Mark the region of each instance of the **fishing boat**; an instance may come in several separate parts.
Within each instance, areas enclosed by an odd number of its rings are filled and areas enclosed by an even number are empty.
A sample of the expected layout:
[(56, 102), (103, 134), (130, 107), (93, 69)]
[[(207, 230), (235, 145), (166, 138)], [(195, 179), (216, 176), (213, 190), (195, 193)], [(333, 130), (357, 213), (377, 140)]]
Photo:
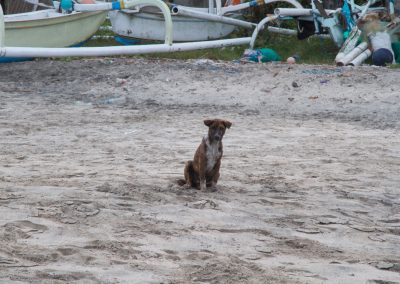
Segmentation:
[[(165, 28), (163, 15), (156, 9), (152, 7), (139, 8), (133, 9), (126, 9), (118, 11), (110, 11), (109, 16), (112, 26), (113, 32), (119, 36), (130, 38), (152, 40), (161, 40), (164, 38)], [(218, 39), (225, 37), (232, 33), (236, 27), (235, 25), (191, 17), (172, 14), (173, 26), (173, 42), (183, 42), (200, 41)], [(186, 7), (192, 11), (207, 14), (214, 14), (216, 11), (214, 7), (210, 7), (210, 1), (206, 0), (176, 0), (172, 3), (179, 6)], [(230, 17), (237, 18), (239, 14), (230, 14)], [(221, 1), (224, 3), (227, 1)]]
[(28, 47), (65, 47), (78, 45), (92, 36), (99, 28), (106, 18), (106, 12), (91, 12), (85, 13), (79, 12), (75, 12), (68, 14), (63, 14), (58, 12), (54, 9), (45, 10), (9, 15), (5, 15), (5, 46)]
[[(99, 28), (106, 18), (107, 11), (85, 12), (80, 12), (62, 13), (56, 7), (46, 6), (42, 9), (35, 11), (17, 13), (14, 9), (12, 14), (5, 13), (4, 18), (4, 24), (5, 28), (4, 43), (5, 46), (23, 47), (67, 47), (76, 46), (88, 40)], [(1, 62), (13, 60), (9, 58), (0, 58)]]
[[(39, 2), (41, 5), (37, 11), (26, 12), (27, 8), (31, 4), (34, 10), (34, 5), (26, 1), (13, 0), (8, 6), (5, 12), (4, 18), (5, 28), (5, 46), (28, 47), (64, 47), (73, 46), (85, 41), (93, 35), (104, 21), (106, 17), (106, 12), (102, 11), (86, 13), (75, 12), (69, 13), (63, 13), (54, 7)], [(21, 14), (14, 8), (18, 6), (26, 11)]]
[(106, 11), (118, 9), (127, 9), (139, 6), (143, 7), (150, 6), (156, 7), (161, 10), (163, 14), (166, 33), (165, 34), (164, 43), (139, 45), (88, 47), (73, 48), (55, 47), (17, 47), (4, 45), (4, 36), (5, 32), (4, 25), (4, 19), (2, 11), (0, 9), (0, 58), (9, 57), (21, 58), (22, 57), (37, 57), (42, 58), (57, 57), (80, 56), (103, 56), (126, 55), (174, 52), (212, 48), (218, 48), (237, 45), (248, 45), (252, 39), (248, 37), (197, 42), (173, 43), (172, 38), (172, 28), (173, 24), (169, 8), (165, 3), (160, 0), (120, 0), (119, 2), (103, 3), (98, 3), (89, 5), (85, 4), (77, 4), (71, 5), (72, 11), (81, 12)]

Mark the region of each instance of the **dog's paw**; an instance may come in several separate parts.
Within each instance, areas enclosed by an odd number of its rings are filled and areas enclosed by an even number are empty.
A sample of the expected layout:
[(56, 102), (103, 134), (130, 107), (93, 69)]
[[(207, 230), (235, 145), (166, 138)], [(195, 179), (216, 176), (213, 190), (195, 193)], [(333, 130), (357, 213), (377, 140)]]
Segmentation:
[(201, 191), (205, 191), (207, 188), (205, 179), (204, 181), (200, 181), (200, 189)]
[(207, 189), (211, 192), (216, 192), (218, 190), (217, 187), (218, 186), (212, 186)]
[(191, 185), (187, 184), (185, 184), (180, 187), (184, 190), (187, 190), (192, 188)]

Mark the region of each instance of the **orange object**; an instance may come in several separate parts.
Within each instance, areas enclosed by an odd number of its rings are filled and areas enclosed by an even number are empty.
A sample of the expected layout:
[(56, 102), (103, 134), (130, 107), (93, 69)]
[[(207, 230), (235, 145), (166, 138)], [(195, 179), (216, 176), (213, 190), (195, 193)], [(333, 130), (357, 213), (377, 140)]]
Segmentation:
[(241, 4), (241, 0), (232, 0), (231, 3), (232, 5), (236, 5)]
[(80, 0), (79, 3), (82, 4), (95, 4), (95, 1), (93, 0)]

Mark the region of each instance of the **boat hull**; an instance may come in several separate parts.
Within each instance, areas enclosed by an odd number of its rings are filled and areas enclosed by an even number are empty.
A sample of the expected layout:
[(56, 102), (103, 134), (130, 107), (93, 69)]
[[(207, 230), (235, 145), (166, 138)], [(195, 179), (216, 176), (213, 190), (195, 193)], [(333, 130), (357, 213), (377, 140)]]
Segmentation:
[[(165, 23), (162, 15), (144, 12), (130, 13), (123, 11), (110, 11), (109, 15), (112, 26), (113, 32), (118, 35), (125, 37), (152, 40), (164, 40), (165, 36)], [(173, 24), (173, 41), (176, 42), (199, 41), (218, 39), (225, 37), (234, 31), (235, 26), (231, 25), (204, 20), (184, 17), (180, 16), (172, 16)]]
[(5, 46), (24, 47), (64, 47), (73, 46), (85, 41), (93, 35), (104, 21), (107, 14), (106, 12), (75, 13), (69, 14), (60, 14), (51, 9), (41, 11), (19, 14), (5, 16)]

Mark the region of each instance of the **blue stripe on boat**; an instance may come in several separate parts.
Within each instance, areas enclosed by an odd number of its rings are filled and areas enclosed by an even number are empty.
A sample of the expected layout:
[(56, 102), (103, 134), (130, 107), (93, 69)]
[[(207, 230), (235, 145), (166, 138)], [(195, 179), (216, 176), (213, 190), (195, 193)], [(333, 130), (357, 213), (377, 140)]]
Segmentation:
[(30, 61), (34, 59), (35, 58), (23, 58), (7, 57), (0, 57), (0, 63), (8, 63), (15, 62)]

